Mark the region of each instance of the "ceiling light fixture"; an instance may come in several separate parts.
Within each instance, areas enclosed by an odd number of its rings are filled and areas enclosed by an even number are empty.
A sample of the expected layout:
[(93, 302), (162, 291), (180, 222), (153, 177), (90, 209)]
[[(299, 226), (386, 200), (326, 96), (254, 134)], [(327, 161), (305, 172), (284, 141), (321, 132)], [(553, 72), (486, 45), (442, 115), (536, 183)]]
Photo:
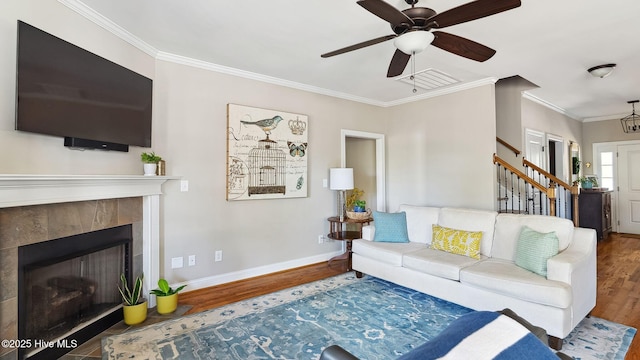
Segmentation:
[(614, 69), (615, 69), (616, 65), (616, 64), (611, 63), (613, 64), (605, 64), (592, 67), (588, 69), (588, 71), (592, 76), (596, 77), (603, 78), (611, 74)]
[(640, 100), (632, 100), (627, 102), (632, 105), (633, 110), (631, 114), (621, 119), (622, 128), (625, 133), (631, 133), (640, 132), (640, 116), (635, 113), (635, 103), (640, 102)]
[(412, 55), (420, 52), (427, 48), (431, 43), (435, 37), (431, 32), (427, 31), (419, 30), (414, 31), (410, 31), (399, 36), (394, 42), (394, 46), (404, 53), (408, 55)]

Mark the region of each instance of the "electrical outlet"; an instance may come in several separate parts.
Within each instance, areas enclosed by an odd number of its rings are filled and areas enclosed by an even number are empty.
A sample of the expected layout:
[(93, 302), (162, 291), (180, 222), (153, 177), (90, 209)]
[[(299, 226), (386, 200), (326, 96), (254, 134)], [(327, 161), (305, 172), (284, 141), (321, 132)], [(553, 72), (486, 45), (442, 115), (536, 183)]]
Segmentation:
[(323, 235), (318, 235), (318, 244), (323, 244), (325, 241), (325, 236)]
[(219, 251), (215, 251), (215, 262), (219, 262), (222, 261), (223, 257), (223, 254), (222, 250), (217, 250)]
[(183, 267), (183, 257), (175, 257), (171, 259), (171, 265), (172, 269), (181, 268)]
[(189, 190), (189, 184), (188, 180), (181, 180), (180, 183), (180, 191), (183, 192), (188, 192)]
[(188, 266), (195, 266), (196, 264), (196, 255), (190, 255), (188, 258)]

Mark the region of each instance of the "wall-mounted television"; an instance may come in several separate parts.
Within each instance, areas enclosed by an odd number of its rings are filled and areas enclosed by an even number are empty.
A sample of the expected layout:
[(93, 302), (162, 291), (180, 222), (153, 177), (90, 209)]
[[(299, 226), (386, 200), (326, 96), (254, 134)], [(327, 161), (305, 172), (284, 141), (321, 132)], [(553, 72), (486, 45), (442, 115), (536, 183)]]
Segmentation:
[(16, 113), (16, 130), (65, 137), (64, 146), (96, 148), (127, 151), (129, 145), (151, 148), (152, 104), (152, 80), (146, 77), (23, 22), (18, 20)]

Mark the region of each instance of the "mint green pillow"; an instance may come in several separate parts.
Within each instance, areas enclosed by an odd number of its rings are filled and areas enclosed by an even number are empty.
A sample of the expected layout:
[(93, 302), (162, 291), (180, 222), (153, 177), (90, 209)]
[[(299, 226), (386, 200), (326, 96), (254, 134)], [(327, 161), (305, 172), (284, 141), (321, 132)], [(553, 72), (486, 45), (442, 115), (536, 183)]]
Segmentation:
[(559, 241), (555, 232), (545, 233), (538, 232), (526, 226), (524, 226), (520, 234), (517, 245), (515, 263), (519, 266), (542, 276), (547, 276), (547, 260), (557, 254), (559, 250)]
[(375, 228), (374, 238), (373, 241), (378, 242), (382, 242), (405, 243), (409, 242), (406, 218), (406, 212), (388, 213), (374, 211), (373, 216)]

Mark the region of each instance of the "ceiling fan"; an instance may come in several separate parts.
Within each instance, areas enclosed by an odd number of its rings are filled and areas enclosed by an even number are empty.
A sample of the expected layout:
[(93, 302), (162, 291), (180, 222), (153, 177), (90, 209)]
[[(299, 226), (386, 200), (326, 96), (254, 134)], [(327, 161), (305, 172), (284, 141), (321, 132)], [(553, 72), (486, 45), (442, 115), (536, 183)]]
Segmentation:
[(325, 58), (341, 54), (376, 44), (395, 38), (394, 44), (397, 48), (393, 56), (388, 70), (387, 77), (394, 77), (402, 74), (412, 55), (423, 50), (430, 44), (448, 52), (480, 62), (486, 61), (494, 55), (496, 51), (474, 41), (455, 35), (440, 31), (430, 31), (434, 29), (439, 29), (489, 16), (521, 6), (520, 0), (476, 0), (451, 9), (439, 14), (429, 8), (414, 6), (419, 0), (404, 0), (412, 7), (401, 11), (382, 0), (358, 0), (358, 4), (373, 14), (390, 23), (392, 29), (394, 33), (356, 44), (320, 55)]

